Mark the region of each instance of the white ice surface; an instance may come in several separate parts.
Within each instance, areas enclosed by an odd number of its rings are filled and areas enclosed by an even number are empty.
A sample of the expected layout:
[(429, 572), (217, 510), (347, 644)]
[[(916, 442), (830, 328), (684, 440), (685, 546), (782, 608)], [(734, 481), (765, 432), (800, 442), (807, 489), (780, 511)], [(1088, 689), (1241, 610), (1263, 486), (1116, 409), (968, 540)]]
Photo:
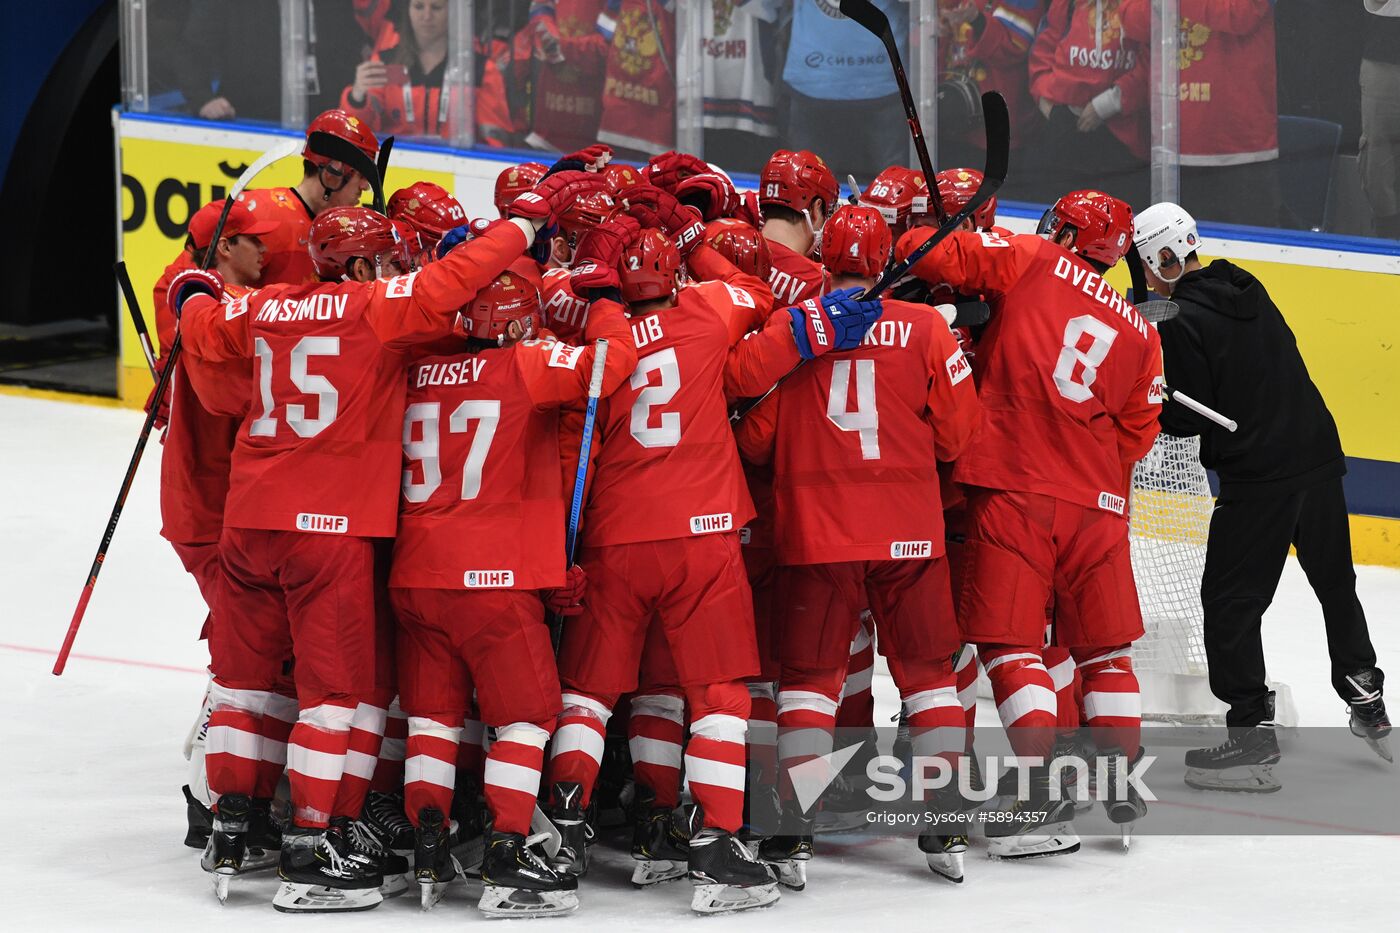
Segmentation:
[[(158, 532), (156, 444), (141, 470), (66, 673), (59, 679), (49, 673), (141, 421), (134, 412), (0, 396), (0, 789), (5, 841), (0, 847), (0, 922), (5, 930), (60, 929), (439, 929), (482, 922), (460, 886), (430, 915), (419, 914), (413, 893), (365, 914), (339, 917), (283, 916), (270, 909), (271, 876), (236, 881), (228, 906), (215, 903), (194, 852), (183, 847), (184, 813), (179, 791), (187, 768), (178, 750), (203, 690), (204, 648), (195, 638), (204, 610), (196, 588)], [(571, 928), (658, 931), (676, 924), (698, 928), (766, 930), (965, 929), (1136, 930), (1394, 929), (1393, 884), (1400, 875), (1400, 837), (1177, 837), (1141, 836), (1126, 856), (1112, 840), (1091, 840), (1077, 856), (1020, 864), (992, 863), (976, 848), (967, 855), (968, 881), (959, 888), (934, 880), (910, 841), (890, 839), (841, 847), (824, 843), (804, 893), (789, 893), (771, 909), (723, 918), (694, 918), (688, 911), (689, 888), (684, 882), (636, 892), (627, 885), (628, 859), (606, 851), (584, 883), (580, 913), (559, 922)], [(1291, 560), (1264, 629), (1272, 675), (1292, 685), (1304, 725), (1343, 724), (1343, 707), (1329, 688), (1320, 614), (1298, 567)], [(1400, 633), (1393, 621), (1400, 594), (1400, 570), (1361, 567), (1359, 584), (1382, 665), (1400, 658)], [(875, 684), (882, 714), (893, 710), (892, 684), (882, 675)], [(994, 709), (982, 709), (982, 722), (994, 723)]]

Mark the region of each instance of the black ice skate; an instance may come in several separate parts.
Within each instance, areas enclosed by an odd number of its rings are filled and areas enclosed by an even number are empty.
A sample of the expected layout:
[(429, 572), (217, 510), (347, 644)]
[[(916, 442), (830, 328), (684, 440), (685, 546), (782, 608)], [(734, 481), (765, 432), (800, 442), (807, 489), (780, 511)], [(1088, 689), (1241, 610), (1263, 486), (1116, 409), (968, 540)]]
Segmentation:
[(380, 893), (387, 898), (405, 893), (409, 885), (407, 876), (410, 871), (410, 866), (406, 857), (391, 850), (385, 837), (381, 837), (375, 827), (364, 819), (352, 821), (346, 817), (332, 819), (332, 826), (338, 826), (349, 841), (352, 859), (358, 860), (381, 877)]
[(194, 796), (189, 785), (183, 785), (182, 792), (186, 802), (187, 814), (187, 833), (183, 843), (188, 847), (201, 850), (206, 847), (213, 824), (213, 815), (209, 808)]
[(702, 914), (715, 914), (766, 906), (780, 899), (777, 880), (769, 866), (755, 859), (752, 853), (731, 833), (715, 828), (703, 829), (691, 839), (689, 849), (689, 877), (693, 885), (692, 910)]
[(343, 825), (322, 829), (289, 826), (283, 833), (278, 873), (282, 881), (272, 905), (281, 912), (329, 912), (369, 910), (377, 906), (384, 900), (379, 890), (383, 878), (365, 863), (352, 857), (350, 844), (343, 834)]
[(985, 825), (989, 856), (996, 859), (1015, 860), (1069, 855), (1080, 848), (1079, 838), (1072, 826), (1075, 810), (1073, 801), (1050, 799), (1051, 774), (1048, 765), (1029, 768), (1028, 795), (1023, 799), (1016, 799), (1009, 807), (990, 811)]
[(227, 794), (220, 799), (218, 812), (213, 818), (212, 827), (201, 862), (201, 867), (212, 874), (214, 891), (221, 904), (227, 900), (230, 879), (243, 871), (243, 865), (246, 854), (251, 802), (247, 795), (239, 794)]
[(955, 883), (962, 883), (964, 879), (964, 855), (969, 845), (968, 837), (964, 834), (941, 835), (929, 833), (924, 833), (918, 839), (918, 847), (925, 855), (930, 869), (937, 875)]
[(1147, 813), (1147, 805), (1135, 786), (1127, 780), (1127, 776), (1145, 754), (1145, 748), (1139, 747), (1138, 755), (1130, 762), (1118, 749), (1107, 749), (1102, 752), (1100, 758), (1104, 766), (1104, 784), (1101, 788), (1104, 807), (1110, 821), (1121, 826), (1121, 845), (1125, 852), (1131, 847), (1133, 824)]
[(413, 825), (406, 815), (404, 798), (402, 792), (388, 793), (371, 791), (368, 795), (362, 819), (391, 852), (407, 857), (413, 852), (415, 844), (415, 833)]
[(1355, 691), (1355, 695), (1349, 699), (1350, 728), (1353, 734), (1364, 739), (1376, 754), (1388, 762), (1393, 763), (1394, 758), (1389, 747), (1388, 738), (1391, 728), (1383, 698), (1384, 675), (1380, 670), (1372, 668), (1345, 677)]
[(414, 875), (420, 889), (420, 903), (423, 910), (429, 910), (445, 895), (448, 885), (457, 875), (458, 867), (451, 850), (451, 827), (441, 811), (431, 807), (424, 807), (419, 813), (419, 825), (415, 833), (414, 860)]
[(694, 806), (681, 813), (666, 807), (651, 807), (640, 815), (634, 825), (632, 856), (638, 863), (634, 868), (631, 881), (634, 886), (641, 887), (678, 879), (686, 875), (688, 868), (689, 842), (692, 831), (689, 821), (691, 815), (697, 812)]
[(1217, 746), (1188, 750), (1185, 757), (1185, 783), (1194, 789), (1257, 793), (1272, 793), (1281, 789), (1281, 784), (1273, 774), (1273, 767), (1280, 761), (1281, 756), (1273, 721), (1273, 695), (1270, 694), (1267, 704), (1268, 721), (1250, 727), (1229, 727), (1227, 741)]
[(566, 872), (573, 877), (581, 877), (586, 873), (588, 865), (587, 842), (589, 834), (585, 809), (581, 803), (582, 789), (577, 782), (558, 782), (553, 785), (551, 796), (552, 805), (547, 815), (561, 837), (557, 854), (550, 861), (556, 870)]
[(791, 890), (800, 891), (806, 887), (806, 863), (813, 857), (813, 837), (810, 821), (789, 811), (783, 817), (784, 826), (795, 828), (797, 833), (771, 836), (759, 843), (758, 858), (773, 870), (780, 885)]
[(492, 832), (482, 865), (483, 892), (477, 907), (489, 917), (530, 917), (566, 914), (578, 909), (577, 880), (573, 875), (556, 869), (547, 863), (540, 845), (544, 840), (543, 835), (533, 835), (527, 838), (519, 834)]

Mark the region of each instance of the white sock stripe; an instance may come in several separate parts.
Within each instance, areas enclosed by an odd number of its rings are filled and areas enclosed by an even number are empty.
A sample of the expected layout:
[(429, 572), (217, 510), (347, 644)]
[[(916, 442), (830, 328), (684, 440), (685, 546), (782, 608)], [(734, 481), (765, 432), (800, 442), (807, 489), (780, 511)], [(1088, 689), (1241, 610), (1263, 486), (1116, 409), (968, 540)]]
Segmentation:
[(596, 762), (601, 762), (604, 746), (604, 735), (589, 725), (581, 723), (567, 723), (556, 731), (552, 748), (551, 758), (570, 752), (580, 752), (586, 754)]
[(796, 758), (820, 757), (831, 753), (834, 743), (833, 733), (824, 729), (807, 728), (779, 730), (778, 738), (779, 760), (787, 761)]
[(679, 697), (664, 695), (646, 695), (634, 697), (631, 702), (631, 716), (649, 716), (679, 724), (684, 721), (684, 701)]
[(1077, 661), (1079, 667), (1083, 668), (1090, 665), (1112, 660), (1131, 656), (1131, 647), (1127, 647), (1116, 650), (1103, 652), (1090, 655)]
[(874, 670), (873, 664), (860, 670), (848, 673), (843, 684), (843, 698), (851, 696), (861, 692), (871, 690)]
[(687, 753), (685, 757), (686, 779), (690, 785), (700, 784), (731, 789), (743, 792), (746, 770), (744, 766), (701, 757)]
[(736, 716), (716, 713), (699, 718), (691, 723), (691, 734), (715, 740), (740, 744), (744, 744), (747, 727), (747, 720)]
[(1056, 692), (1064, 689), (1072, 684), (1076, 667), (1073, 659), (1067, 659), (1047, 669)]
[(223, 708), (240, 710), (256, 716), (264, 715), (271, 698), (276, 695), (266, 691), (249, 690), (222, 686), (215, 681), (209, 683), (207, 704), (213, 709)]
[(1026, 715), (1034, 711), (1044, 711), (1055, 717), (1057, 709), (1056, 694), (1040, 684), (1026, 684), (1016, 691), (997, 707), (1003, 726), (1010, 727)]
[(361, 701), (354, 712), (351, 723), (352, 728), (359, 730), (382, 735), (386, 729), (388, 713), (387, 709), (376, 707)]
[(377, 756), (372, 756), (356, 750), (347, 750), (343, 774), (368, 780), (372, 779), (378, 760)]
[(393, 761), (400, 761), (404, 759), (406, 752), (406, 740), (402, 739), (398, 739), (384, 738), (382, 742), (379, 757), (384, 760)]
[(658, 766), (680, 768), (683, 752), (680, 743), (639, 736), (634, 736), (629, 739), (629, 749), (634, 763), (644, 763)]
[(261, 747), (261, 761), (284, 766), (285, 767), (287, 759), (287, 742), (275, 742), (264, 738)]
[(261, 735), (229, 726), (222, 725), (211, 727), (208, 731), (206, 742), (206, 755), (221, 754), (230, 754), (237, 757), (256, 761), (261, 758), (263, 739)]
[(976, 705), (978, 690), (976, 680), (966, 687), (958, 691), (959, 704), (965, 711), (973, 709)]
[(389, 716), (393, 718), (406, 718), (407, 714), (401, 708), (399, 696), (395, 695), (389, 704), (388, 711)]
[(322, 704), (317, 706), (301, 710), (298, 717), (297, 723), (332, 732), (347, 732), (351, 727), (355, 711), (348, 708), (326, 704)]
[(455, 727), (449, 726), (427, 717), (410, 717), (408, 719), (408, 733), (410, 737), (416, 737), (423, 736), (440, 739), (454, 744), (458, 743), (464, 731), (462, 727)]
[(763, 699), (774, 700), (776, 693), (776, 683), (769, 681), (753, 681), (746, 684), (751, 699)]
[(804, 691), (780, 690), (777, 697), (778, 716), (798, 710), (807, 710), (834, 717), (837, 711), (838, 703), (830, 697), (819, 693)]
[(455, 784), (455, 762), (448, 762), (427, 755), (416, 755), (405, 760), (405, 785), (420, 782), (453, 789)]
[(1024, 653), (1010, 653), (998, 656), (988, 660), (984, 657), (982, 661), (985, 670), (989, 673), (998, 666), (1011, 661), (1026, 660), (1037, 662), (1033, 666), (1043, 667), (1043, 660), (1039, 654), (1032, 652)]
[(908, 717), (934, 708), (943, 707), (962, 709), (962, 703), (953, 687), (945, 687), (915, 693), (903, 699), (904, 708)]
[(976, 652), (973, 644), (965, 644), (960, 650), (955, 659), (954, 668), (954, 672), (960, 672), (976, 659)]
[(333, 781), (340, 781), (345, 769), (345, 756), (309, 749), (291, 742), (288, 748), (288, 770), (309, 778)]
[(531, 722), (514, 722), (497, 728), (497, 743), (505, 742), (542, 749), (547, 745), (551, 733)]
[(488, 757), (484, 771), (484, 785), (508, 789), (524, 793), (534, 797), (538, 795), (541, 778), (541, 773), (539, 769), (529, 767)]
[(612, 711), (595, 699), (583, 695), (568, 693), (563, 693), (561, 698), (564, 709), (563, 715), (568, 715), (571, 707), (583, 711), (591, 713), (599, 719), (606, 725), (611, 716)]
[(1084, 695), (1085, 712), (1092, 726), (1092, 720), (1102, 717), (1141, 719), (1141, 698), (1139, 692), (1114, 692), (1092, 691)]
[(854, 656), (867, 649), (871, 646), (871, 633), (865, 625), (861, 625), (853, 638), (850, 649), (850, 655)]
[(299, 713), (299, 704), (295, 697), (286, 697), (275, 693), (271, 693), (264, 711), (264, 715), (285, 723), (296, 723)]

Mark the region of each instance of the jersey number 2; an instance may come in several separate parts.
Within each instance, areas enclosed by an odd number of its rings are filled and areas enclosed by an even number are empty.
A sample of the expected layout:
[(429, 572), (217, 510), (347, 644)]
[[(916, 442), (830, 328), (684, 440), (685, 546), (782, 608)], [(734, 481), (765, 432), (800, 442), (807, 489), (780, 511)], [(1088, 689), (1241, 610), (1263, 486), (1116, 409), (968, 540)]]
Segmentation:
[[(1052, 376), (1060, 395), (1073, 402), (1082, 403), (1092, 398), (1091, 386), (1095, 383), (1098, 368), (1104, 361), (1118, 333), (1113, 327), (1091, 315), (1080, 315), (1069, 320), (1065, 328), (1061, 350)], [(1079, 350), (1079, 343), (1086, 333), (1093, 339), (1087, 349)], [(1074, 378), (1078, 369), (1078, 380)]]
[[(652, 409), (664, 405), (672, 400), (682, 386), (675, 348), (668, 348), (641, 358), (630, 378), (630, 386), (634, 389), (641, 389), (630, 411), (630, 433), (641, 446), (648, 448), (674, 447), (681, 441), (681, 418), (678, 412), (661, 411), (658, 426), (651, 426)], [(653, 384), (651, 377), (652, 372), (659, 373), (659, 381)]]

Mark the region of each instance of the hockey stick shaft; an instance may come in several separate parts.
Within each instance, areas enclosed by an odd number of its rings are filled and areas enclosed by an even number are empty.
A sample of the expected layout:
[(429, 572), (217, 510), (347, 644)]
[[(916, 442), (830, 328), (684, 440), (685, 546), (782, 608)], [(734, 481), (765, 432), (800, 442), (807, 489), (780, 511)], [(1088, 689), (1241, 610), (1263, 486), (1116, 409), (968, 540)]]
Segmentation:
[[(601, 396), (608, 344), (607, 339), (599, 339), (595, 346), (595, 353), (588, 391), (584, 422), (566, 532), (566, 568), (573, 566), (575, 562), (578, 534), (586, 484), (598, 404)], [(562, 621), (557, 616), (551, 619), (551, 636), (554, 649), (557, 654), (562, 630)]]
[(114, 267), (118, 282), (131, 318), (153, 379), (157, 377), (156, 357), (144, 317), (141, 311), (137, 297), (124, 261), (118, 261)]
[(883, 45), (889, 58), (904, 109), (909, 130), (926, 183), (935, 195), (931, 199), (935, 214), (941, 225), (947, 218), (940, 199), (936, 195), (936, 181), (934, 168), (923, 133), (920, 119), (895, 38), (886, 15), (869, 0), (840, 0), (839, 5), (840, 12), (853, 20), (877, 37)]
[(1237, 422), (1185, 394), (1164, 385), (1163, 390), (1167, 397), (1172, 401), (1182, 405), (1193, 412), (1233, 433), (1239, 428)]
[[(165, 366), (158, 375), (154, 394), (93, 562), (53, 668), (53, 675), (62, 675), (87, 608), (146, 447), (181, 349), (181, 336), (178, 330), (167, 353)], [(250, 165), (238, 179), (229, 193), (210, 242), (218, 243), (233, 203), (256, 175), (275, 161), (300, 151), (300, 145), (287, 139), (272, 147)], [(207, 269), (214, 263), (215, 249), (209, 249), (201, 268)]]

